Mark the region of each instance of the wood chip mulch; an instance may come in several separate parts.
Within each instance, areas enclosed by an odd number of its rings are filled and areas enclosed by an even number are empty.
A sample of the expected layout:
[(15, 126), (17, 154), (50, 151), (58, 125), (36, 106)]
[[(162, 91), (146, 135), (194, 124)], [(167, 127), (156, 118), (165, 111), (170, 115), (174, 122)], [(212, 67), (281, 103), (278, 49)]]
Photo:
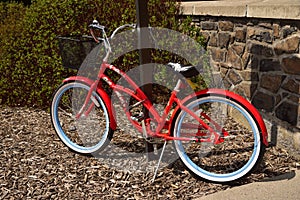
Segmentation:
[[(57, 137), (52, 127), (49, 113), (42, 110), (30, 108), (0, 106), (0, 119), (1, 123), (0, 132), (0, 199), (118, 199), (192, 199), (233, 187), (233, 185), (225, 185), (210, 183), (198, 180), (189, 174), (181, 165), (176, 163), (171, 166), (159, 170), (159, 174), (154, 183), (151, 182), (153, 173), (149, 172), (141, 173), (131, 173), (111, 168), (99, 161), (98, 159), (77, 154), (68, 150)], [(299, 162), (293, 158), (283, 149), (272, 147), (267, 150), (263, 163), (260, 167), (257, 172), (235, 185), (246, 184), (252, 182), (257, 181), (291, 172), (297, 167)]]

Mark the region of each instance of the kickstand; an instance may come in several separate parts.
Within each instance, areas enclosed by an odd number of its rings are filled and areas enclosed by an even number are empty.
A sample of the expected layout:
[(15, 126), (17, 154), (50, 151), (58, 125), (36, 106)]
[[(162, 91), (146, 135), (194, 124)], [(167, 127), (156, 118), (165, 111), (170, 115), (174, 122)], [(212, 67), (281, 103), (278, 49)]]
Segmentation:
[(167, 140), (165, 140), (162, 151), (160, 157), (158, 161), (158, 163), (156, 167), (156, 169), (152, 180), (152, 184), (154, 182), (157, 174), (158, 170), (162, 157), (165, 150), (166, 144), (167, 144)]

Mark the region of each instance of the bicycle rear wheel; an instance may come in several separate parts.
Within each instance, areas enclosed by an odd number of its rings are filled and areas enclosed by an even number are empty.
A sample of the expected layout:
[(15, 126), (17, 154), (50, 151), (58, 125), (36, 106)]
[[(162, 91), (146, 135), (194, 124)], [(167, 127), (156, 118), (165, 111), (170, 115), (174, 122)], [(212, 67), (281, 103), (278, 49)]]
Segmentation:
[(63, 84), (58, 88), (53, 97), (51, 108), (51, 118), (53, 126), (57, 134), (63, 143), (72, 150), (78, 153), (87, 154), (98, 152), (108, 145), (113, 135), (113, 130), (109, 127), (110, 121), (108, 111), (100, 96), (95, 92), (93, 93), (89, 104), (94, 104), (92, 111), (86, 116), (76, 119), (76, 115), (84, 102), (90, 87), (84, 84), (76, 82), (70, 82)]
[[(251, 115), (250, 111), (240, 103), (228, 97), (215, 94), (211, 94), (208, 96), (200, 96), (185, 105), (196, 114), (217, 133), (224, 137), (224, 141), (219, 144), (215, 144), (212, 142), (178, 141), (173, 141), (176, 151), (184, 165), (195, 175), (209, 181), (224, 183), (234, 181), (246, 176), (258, 165), (264, 155), (265, 147), (262, 142), (262, 136), (255, 118)], [(173, 135), (176, 137), (188, 137), (200, 139), (213, 139), (213, 135), (207, 130), (202, 127), (196, 119), (192, 117), (186, 112), (182, 110), (178, 110), (175, 116), (173, 128)]]

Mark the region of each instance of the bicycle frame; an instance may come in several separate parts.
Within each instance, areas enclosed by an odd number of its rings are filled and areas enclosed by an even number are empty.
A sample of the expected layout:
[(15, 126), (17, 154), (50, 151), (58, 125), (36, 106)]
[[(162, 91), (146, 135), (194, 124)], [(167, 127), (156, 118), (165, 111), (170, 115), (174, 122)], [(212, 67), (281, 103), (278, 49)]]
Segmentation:
[[(97, 80), (93, 81), (84, 77), (71, 77), (65, 80), (64, 82), (72, 80), (84, 82), (91, 86), (84, 103), (84, 104), (76, 116), (76, 118), (80, 118), (82, 116), (87, 116), (91, 111), (95, 105), (95, 103), (88, 104), (92, 98), (92, 94), (95, 90), (101, 95), (110, 112), (110, 117), (112, 120), (111, 128), (116, 129), (117, 124), (115, 120), (113, 108), (111, 105), (111, 100), (102, 87), (102, 81), (106, 82), (115, 92), (120, 101), (128, 119), (140, 132), (143, 132), (142, 127), (139, 123), (131, 119), (130, 111), (126, 105), (125, 101), (120, 93), (123, 92), (131, 96), (139, 102), (136, 104), (143, 104), (153, 118), (145, 119), (146, 130), (148, 137), (158, 137), (167, 140), (174, 140), (204, 142), (213, 142), (216, 144), (223, 142), (223, 137), (230, 135), (215, 122), (208, 117), (205, 113), (201, 113), (200, 115), (215, 125), (218, 130), (222, 132), (222, 136), (206, 123), (198, 116), (184, 105), (184, 101), (178, 98), (177, 95), (180, 89), (185, 87), (183, 83), (179, 80), (176, 86), (172, 92), (168, 103), (163, 112), (162, 117), (158, 112), (142, 90), (136, 84), (126, 73), (116, 67), (105, 62), (104, 61), (101, 65)], [(177, 107), (185, 111), (198, 121), (200, 125), (197, 126), (209, 131), (211, 137), (204, 139), (195, 138), (196, 136), (206, 136), (209, 134), (199, 131), (194, 138), (180, 137), (175, 137), (171, 136), (170, 127), (174, 116), (171, 116), (170, 120), (166, 120), (171, 110), (173, 103), (177, 103)], [(106, 75), (104, 73), (106, 69), (112, 70), (123, 77), (130, 85), (133, 89), (126, 88), (115, 83)], [(156, 119), (157, 126), (153, 132), (150, 127), (150, 120)], [(188, 124), (185, 126), (192, 128), (196, 128), (194, 124)], [(168, 133), (162, 133), (163, 128), (169, 130)]]

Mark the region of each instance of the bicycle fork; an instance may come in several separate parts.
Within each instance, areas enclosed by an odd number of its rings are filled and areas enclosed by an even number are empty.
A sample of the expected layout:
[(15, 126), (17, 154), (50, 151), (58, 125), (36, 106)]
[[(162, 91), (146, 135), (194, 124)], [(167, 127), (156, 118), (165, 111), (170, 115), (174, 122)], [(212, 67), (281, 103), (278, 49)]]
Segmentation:
[[(98, 81), (97, 81), (93, 83), (90, 88), (87, 95), (85, 100), (84, 103), (79, 111), (76, 115), (76, 119), (78, 119), (82, 116), (85, 117), (90, 113), (94, 106), (95, 105), (97, 106), (95, 107), (100, 107), (99, 103), (96, 100), (94, 96), (92, 96), (92, 94), (95, 90), (98, 84)], [(92, 101), (90, 105), (88, 106), (90, 100)]]

